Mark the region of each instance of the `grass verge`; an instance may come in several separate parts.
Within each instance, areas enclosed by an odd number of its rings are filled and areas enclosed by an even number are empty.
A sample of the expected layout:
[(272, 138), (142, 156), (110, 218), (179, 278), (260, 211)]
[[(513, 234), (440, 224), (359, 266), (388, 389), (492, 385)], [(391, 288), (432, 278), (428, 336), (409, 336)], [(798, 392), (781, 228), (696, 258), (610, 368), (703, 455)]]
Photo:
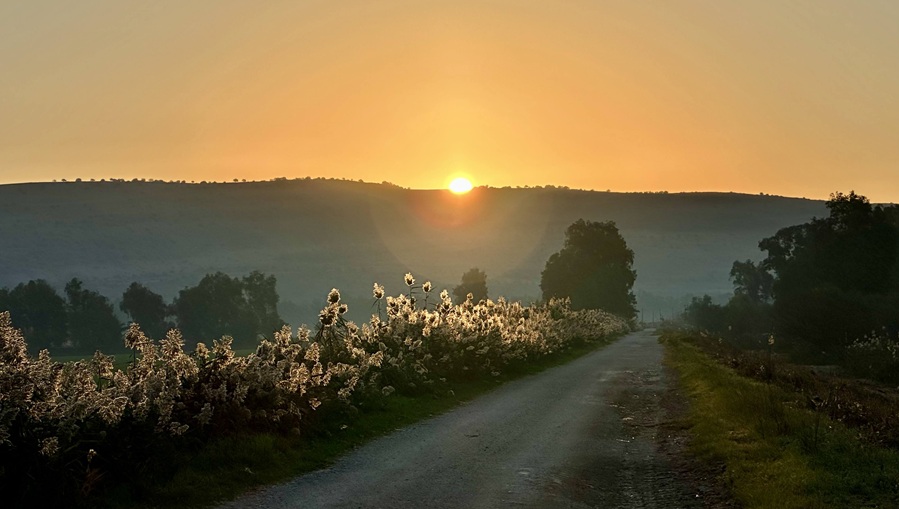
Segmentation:
[(874, 508), (899, 507), (899, 452), (869, 445), (859, 440), (856, 432), (818, 412), (798, 408), (795, 395), (776, 386), (745, 378), (715, 361), (696, 347), (676, 338), (663, 336), (666, 352), (666, 362), (679, 373), (679, 382), (690, 403), (687, 419), (691, 438), (690, 451), (701, 461), (705, 459), (724, 462), (726, 466), (725, 481), (744, 508)]
[(110, 508), (160, 508), (208, 507), (217, 502), (231, 498), (252, 488), (286, 480), (298, 475), (327, 466), (347, 452), (373, 439), (432, 416), (442, 413), (496, 388), (503, 383), (561, 365), (612, 343), (618, 336), (607, 340), (574, 346), (531, 363), (509, 366), (504, 374), (496, 378), (461, 382), (452, 382), (438, 394), (430, 393), (417, 396), (394, 395), (372, 408), (327, 410), (313, 431), (302, 437), (288, 437), (271, 434), (257, 434), (231, 437), (212, 442), (188, 458), (178, 458), (180, 466), (168, 479), (148, 487), (144, 484), (118, 487), (101, 501), (91, 501)]

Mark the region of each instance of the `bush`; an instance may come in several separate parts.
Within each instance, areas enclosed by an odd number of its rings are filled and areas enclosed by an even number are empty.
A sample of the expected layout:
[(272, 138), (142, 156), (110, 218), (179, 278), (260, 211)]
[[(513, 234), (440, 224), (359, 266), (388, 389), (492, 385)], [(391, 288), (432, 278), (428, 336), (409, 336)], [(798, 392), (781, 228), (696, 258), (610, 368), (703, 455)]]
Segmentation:
[(847, 347), (846, 352), (845, 364), (848, 370), (857, 376), (869, 378), (889, 383), (899, 383), (899, 336), (891, 335), (885, 330), (873, 331), (869, 334), (857, 339)]
[(597, 340), (628, 330), (626, 321), (599, 310), (572, 311), (567, 300), (553, 300), (544, 306), (528, 307), (502, 300), (454, 305), (444, 290), (431, 306), (427, 290), (421, 309), (413, 303), (411, 282), (409, 296), (384, 297), (383, 288), (375, 284), (378, 314), (361, 327), (342, 319), (347, 310), (335, 288), (329, 295), (315, 332), (304, 327), (295, 332), (287, 325), (246, 357), (235, 356), (230, 336), (214, 341), (211, 349), (200, 342), (192, 352), (186, 352), (180, 331), (173, 329), (159, 343), (146, 336), (137, 324), (130, 325), (123, 342), (134, 354), (126, 369), (115, 369), (112, 358), (98, 352), (89, 360), (63, 364), (52, 361), (46, 349), (35, 358), (29, 356), (21, 333), (12, 327), (8, 312), (0, 313), (0, 471), (3, 498), (17, 505), (56, 505), (76, 494), (84, 496), (112, 483), (153, 483), (152, 475), (177, 448), (196, 447), (216, 437), (252, 432), (303, 433), (321, 405), (338, 409), (397, 391), (416, 392), (434, 389), (447, 380), (496, 375), (509, 365), (558, 351), (578, 342)]

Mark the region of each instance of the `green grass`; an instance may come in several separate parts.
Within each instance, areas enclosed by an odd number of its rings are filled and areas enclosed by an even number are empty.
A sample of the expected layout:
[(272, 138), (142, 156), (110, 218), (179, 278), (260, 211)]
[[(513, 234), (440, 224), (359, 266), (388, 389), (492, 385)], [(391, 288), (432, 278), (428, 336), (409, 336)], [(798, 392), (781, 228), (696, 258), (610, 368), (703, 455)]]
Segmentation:
[(255, 434), (218, 440), (208, 444), (190, 458), (178, 458), (184, 465), (170, 479), (150, 487), (142, 486), (139, 493), (131, 487), (122, 486), (108, 494), (105, 500), (92, 500), (90, 504), (111, 507), (148, 507), (161, 508), (204, 507), (233, 497), (254, 487), (284, 481), (303, 473), (325, 467), (347, 452), (373, 439), (432, 416), (448, 411), (462, 403), (492, 390), (505, 382), (564, 364), (613, 342), (616, 338), (573, 347), (546, 357), (536, 362), (508, 367), (501, 377), (472, 381), (451, 383), (445, 392), (416, 396), (394, 395), (387, 398), (375, 408), (365, 408), (350, 412), (345, 409), (333, 412), (316, 425), (316, 430), (302, 437), (288, 437), (269, 434)]
[(700, 459), (726, 463), (725, 481), (745, 508), (826, 508), (899, 507), (899, 452), (867, 445), (858, 440), (856, 433), (822, 415), (806, 409), (803, 401), (796, 401), (795, 393), (743, 377), (715, 361), (696, 347), (679, 340), (663, 338), (666, 348), (666, 362), (678, 371), (681, 385), (690, 403), (686, 424), (692, 438), (690, 452)]

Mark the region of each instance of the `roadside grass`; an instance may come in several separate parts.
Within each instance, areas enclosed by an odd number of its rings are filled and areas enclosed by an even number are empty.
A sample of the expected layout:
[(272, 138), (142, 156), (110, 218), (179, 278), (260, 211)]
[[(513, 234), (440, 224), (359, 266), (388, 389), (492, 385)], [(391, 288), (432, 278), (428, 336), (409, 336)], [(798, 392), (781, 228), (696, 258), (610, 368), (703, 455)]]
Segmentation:
[(511, 365), (500, 377), (449, 383), (441, 390), (414, 396), (395, 394), (368, 407), (331, 406), (323, 405), (316, 413), (316, 421), (304, 435), (291, 437), (265, 433), (233, 436), (209, 443), (198, 451), (172, 459), (172, 472), (152, 472), (153, 482), (137, 482), (112, 489), (102, 500), (91, 500), (92, 507), (125, 508), (164, 508), (206, 507), (232, 498), (253, 488), (284, 481), (301, 474), (328, 466), (342, 455), (371, 440), (424, 419), (446, 412), (509, 381), (531, 375), (568, 362), (610, 344), (622, 336), (615, 336), (602, 341), (575, 345), (534, 362)]
[(692, 438), (690, 450), (700, 461), (704, 459), (726, 463), (724, 479), (735, 497), (746, 508), (876, 508), (899, 507), (899, 452), (867, 444), (858, 438), (858, 433), (818, 412), (801, 408), (795, 393), (738, 375), (731, 369), (718, 363), (695, 346), (675, 338), (662, 336), (666, 349), (666, 362), (679, 372), (679, 382), (690, 402), (686, 425)]

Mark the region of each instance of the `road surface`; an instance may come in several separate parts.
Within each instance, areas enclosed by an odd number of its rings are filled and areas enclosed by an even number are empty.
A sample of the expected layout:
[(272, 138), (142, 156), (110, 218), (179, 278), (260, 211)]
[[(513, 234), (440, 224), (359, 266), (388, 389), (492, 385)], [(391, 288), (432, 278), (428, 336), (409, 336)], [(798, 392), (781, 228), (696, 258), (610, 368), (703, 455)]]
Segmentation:
[(664, 413), (658, 406), (667, 384), (661, 366), (662, 348), (651, 331), (640, 331), (563, 366), (511, 382), (448, 413), (398, 431), (359, 448), (336, 462), (331, 468), (307, 474), (286, 483), (254, 491), (219, 507), (223, 509), (396, 508), (695, 508), (700, 504), (672, 471), (664, 455), (657, 453), (654, 436)]

